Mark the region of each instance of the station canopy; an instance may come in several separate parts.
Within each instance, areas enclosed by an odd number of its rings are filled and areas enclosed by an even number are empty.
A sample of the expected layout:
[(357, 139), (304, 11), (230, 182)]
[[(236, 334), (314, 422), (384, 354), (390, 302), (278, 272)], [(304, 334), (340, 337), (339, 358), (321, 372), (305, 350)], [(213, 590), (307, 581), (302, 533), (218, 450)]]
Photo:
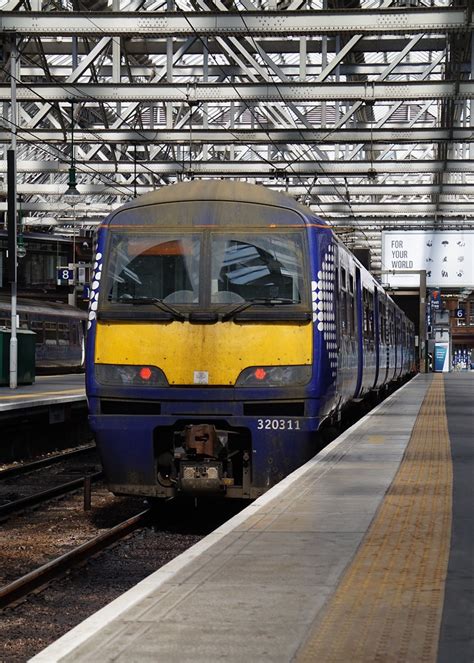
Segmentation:
[[(290, 193), (331, 224), (351, 248), (371, 248), (373, 270), (384, 269), (381, 260), (382, 230), (472, 230), (474, 226), (474, 95), (471, 3), (445, 0), (70, 0), (0, 0), (0, 212), (7, 209), (7, 150), (16, 145), (17, 183), (22, 225), (64, 234), (76, 227), (91, 231), (111, 210), (138, 195), (180, 180), (203, 178), (231, 178), (253, 182)], [(72, 183), (73, 195), (64, 195)]]

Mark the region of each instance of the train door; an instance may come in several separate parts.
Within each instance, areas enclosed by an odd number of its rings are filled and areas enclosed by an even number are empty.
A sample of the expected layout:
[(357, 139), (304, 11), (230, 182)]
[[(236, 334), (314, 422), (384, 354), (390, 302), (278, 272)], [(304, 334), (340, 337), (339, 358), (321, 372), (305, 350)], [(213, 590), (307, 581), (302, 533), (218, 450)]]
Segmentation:
[(377, 384), (379, 387), (384, 385), (388, 377), (389, 363), (388, 331), (387, 308), (387, 299), (385, 293), (380, 291), (377, 298), (379, 311), (378, 312), (378, 321), (379, 335), (378, 339), (379, 351), (379, 370)]
[(354, 361), (355, 357), (354, 328), (354, 281), (353, 277), (349, 272), (348, 262), (343, 261), (347, 257), (341, 250), (340, 254), (338, 292), (339, 299), (338, 314), (338, 389), (342, 396), (344, 401), (352, 397), (356, 384), (356, 374)]
[(362, 302), (362, 288), (360, 268), (356, 266), (355, 271), (355, 298), (356, 320), (357, 359), (357, 380), (353, 398), (358, 398), (361, 390), (363, 374), (363, 316), (364, 314)]
[(375, 372), (374, 381), (372, 386), (375, 388), (377, 384), (379, 376), (380, 368), (380, 329), (379, 306), (379, 293), (377, 288), (374, 288), (374, 308), (373, 312), (375, 344)]
[(342, 266), (339, 261), (340, 259), (340, 253), (338, 258), (336, 258), (335, 281), (335, 306), (337, 350), (338, 355), (337, 360), (336, 391), (336, 397), (339, 404), (343, 390), (343, 385), (344, 379), (343, 375), (344, 369), (344, 359), (343, 340), (342, 335), (345, 322), (344, 321), (344, 315), (342, 310), (344, 298), (340, 288)]
[(400, 321), (401, 348), (401, 358), (400, 375), (403, 375), (405, 372), (406, 354), (405, 347), (406, 342), (405, 325), (403, 318), (401, 318)]
[(79, 342), (81, 350), (81, 358), (80, 369), (85, 371), (86, 349), (86, 320), (81, 320), (78, 326), (79, 338)]
[(357, 305), (355, 278), (354, 273), (348, 272), (348, 282), (347, 303), (348, 309), (347, 313), (348, 321), (348, 330), (350, 341), (349, 350), (350, 354), (349, 359), (349, 366), (350, 382), (348, 386), (348, 392), (347, 397), (351, 397), (356, 387), (358, 375), (358, 328)]
[(396, 380), (400, 375), (401, 371), (402, 360), (401, 343), (401, 326), (400, 313), (396, 308), (394, 313), (395, 327), (395, 376)]
[(366, 282), (366, 285), (362, 284), (363, 327), (363, 377), (362, 384), (365, 391), (373, 388), (376, 370), (376, 355), (374, 301), (374, 291), (370, 290), (371, 284)]
[(409, 369), (409, 358), (408, 335), (408, 331), (407, 320), (404, 316), (403, 321), (403, 341), (404, 353), (403, 370), (403, 374), (408, 373)]
[(395, 310), (393, 302), (388, 299), (387, 304), (388, 337), (387, 340), (388, 344), (389, 364), (387, 378), (387, 383), (393, 380), (395, 376), (396, 364), (396, 356), (395, 333)]

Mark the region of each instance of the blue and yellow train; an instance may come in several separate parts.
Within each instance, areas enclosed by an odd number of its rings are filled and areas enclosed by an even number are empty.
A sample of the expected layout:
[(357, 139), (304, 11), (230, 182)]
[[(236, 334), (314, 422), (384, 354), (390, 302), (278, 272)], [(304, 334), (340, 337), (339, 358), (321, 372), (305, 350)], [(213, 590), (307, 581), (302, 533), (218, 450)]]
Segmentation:
[(414, 326), (378, 283), (337, 238), (328, 225), (291, 198), (260, 186), (231, 181), (196, 181), (169, 186), (139, 198), (110, 214), (99, 230), (88, 325), (87, 384), (91, 424), (96, 437), (109, 487), (114, 493), (169, 498), (179, 494), (255, 498), (314, 455), (318, 448), (317, 432), (324, 421), (338, 419), (343, 408), (414, 373)]

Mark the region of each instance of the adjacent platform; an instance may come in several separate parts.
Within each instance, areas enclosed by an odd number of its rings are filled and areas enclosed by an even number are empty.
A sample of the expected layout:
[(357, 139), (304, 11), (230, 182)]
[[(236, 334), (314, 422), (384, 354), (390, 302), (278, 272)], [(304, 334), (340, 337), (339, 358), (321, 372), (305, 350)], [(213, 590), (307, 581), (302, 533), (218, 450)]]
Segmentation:
[(0, 428), (1, 432), (0, 453), (0, 463), (8, 463), (22, 459), (31, 459), (50, 451), (85, 443), (92, 438), (87, 421), (87, 406), (84, 373), (70, 375), (38, 376), (34, 385), (23, 385), (14, 390), (7, 387), (0, 388)]
[(62, 405), (66, 403), (86, 402), (84, 374), (67, 374), (69, 375), (37, 376), (36, 381), (33, 385), (24, 385), (12, 390), (8, 387), (0, 387), (0, 415), (18, 410), (27, 410)]
[(185, 662), (233, 661), (306, 662), (430, 661), (470, 663), (474, 660), (474, 509), (473, 490), (474, 462), (472, 422), (474, 407), (474, 373), (417, 376), (312, 460), (211, 535), (136, 586), (32, 659), (36, 662), (70, 661), (91, 663), (152, 661)]

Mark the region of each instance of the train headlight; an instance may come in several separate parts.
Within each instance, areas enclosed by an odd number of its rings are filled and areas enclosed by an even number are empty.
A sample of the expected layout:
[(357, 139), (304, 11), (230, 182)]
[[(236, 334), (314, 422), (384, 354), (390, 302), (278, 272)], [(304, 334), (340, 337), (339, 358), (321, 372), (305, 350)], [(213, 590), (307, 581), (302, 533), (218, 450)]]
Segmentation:
[(128, 365), (106, 364), (96, 364), (95, 369), (95, 375), (97, 382), (103, 385), (128, 386), (168, 386), (168, 382), (162, 370), (155, 366), (145, 365)]
[(310, 381), (312, 373), (312, 365), (296, 365), (294, 366), (255, 366), (244, 369), (240, 374), (236, 382), (236, 386), (254, 387), (291, 386), (305, 385)]

